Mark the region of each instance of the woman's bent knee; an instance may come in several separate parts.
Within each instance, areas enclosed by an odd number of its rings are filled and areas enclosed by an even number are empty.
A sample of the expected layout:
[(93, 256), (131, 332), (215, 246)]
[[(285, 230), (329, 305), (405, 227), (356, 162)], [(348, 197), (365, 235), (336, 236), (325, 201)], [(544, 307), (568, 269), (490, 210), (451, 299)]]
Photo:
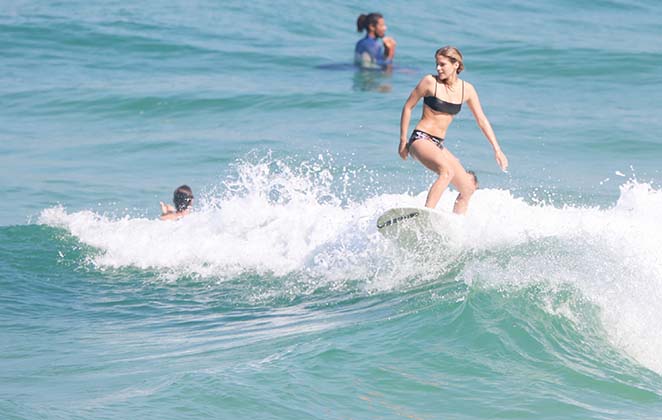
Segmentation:
[(471, 185), (464, 188), (463, 187), (462, 194), (464, 195), (471, 196), (476, 190), (477, 189), (475, 185)]
[(455, 173), (451, 170), (446, 168), (441, 167), (436, 170), (436, 171), (438, 175), (439, 179), (449, 180), (453, 179)]

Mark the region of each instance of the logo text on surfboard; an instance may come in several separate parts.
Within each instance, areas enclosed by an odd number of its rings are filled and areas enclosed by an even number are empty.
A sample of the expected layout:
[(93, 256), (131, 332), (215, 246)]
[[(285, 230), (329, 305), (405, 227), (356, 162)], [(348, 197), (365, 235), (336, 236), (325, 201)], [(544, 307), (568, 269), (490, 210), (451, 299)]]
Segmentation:
[(398, 223), (402, 222), (402, 221), (416, 217), (419, 215), (419, 212), (412, 212), (407, 214), (400, 216), (387, 220), (380, 224), (378, 223), (376, 228), (381, 229), (388, 226)]

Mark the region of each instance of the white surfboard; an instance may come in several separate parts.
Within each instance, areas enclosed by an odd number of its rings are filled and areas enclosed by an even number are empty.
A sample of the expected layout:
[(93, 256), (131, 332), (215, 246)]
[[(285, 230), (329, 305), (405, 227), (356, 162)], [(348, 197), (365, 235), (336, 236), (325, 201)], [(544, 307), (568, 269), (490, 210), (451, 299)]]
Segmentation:
[(403, 243), (410, 244), (427, 239), (431, 237), (446, 237), (449, 231), (451, 214), (442, 211), (421, 207), (405, 207), (401, 208), (393, 208), (388, 210), (379, 217), (377, 221), (377, 227), (378, 231), (388, 238), (394, 238)]

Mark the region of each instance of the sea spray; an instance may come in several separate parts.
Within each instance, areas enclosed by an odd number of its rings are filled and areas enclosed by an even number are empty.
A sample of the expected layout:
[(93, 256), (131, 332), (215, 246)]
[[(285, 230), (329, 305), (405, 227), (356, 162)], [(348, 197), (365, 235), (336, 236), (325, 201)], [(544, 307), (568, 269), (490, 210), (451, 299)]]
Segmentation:
[[(88, 211), (68, 213), (61, 206), (43, 210), (39, 222), (64, 229), (81, 242), (100, 251), (91, 258), (95, 266), (109, 268), (132, 267), (162, 271), (181, 276), (192, 274), (221, 280), (254, 274), (275, 278), (290, 277), (322, 287), (330, 287), (340, 290), (359, 286), (364, 290), (392, 290), (426, 282), (461, 280), (471, 287), (514, 291), (534, 285), (554, 286), (549, 290), (571, 290), (598, 308), (603, 327), (612, 343), (656, 372), (662, 372), (661, 316), (658, 302), (662, 301), (662, 225), (655, 216), (662, 211), (662, 194), (649, 185), (630, 181), (622, 186), (619, 200), (609, 209), (531, 204), (500, 189), (479, 189), (466, 216), (450, 218), (454, 233), (445, 244), (422, 244), (414, 250), (404, 250), (378, 233), (374, 221), (387, 207), (423, 205), (425, 190), (416, 195), (379, 194), (363, 199), (338, 196), (332, 170), (312, 164), (294, 168), (281, 161), (240, 162), (235, 177), (226, 182), (222, 194), (206, 197), (193, 214), (174, 223), (127, 216), (113, 218)], [(456, 193), (449, 190), (438, 206), (451, 209)], [(565, 308), (569, 318), (579, 319)]]

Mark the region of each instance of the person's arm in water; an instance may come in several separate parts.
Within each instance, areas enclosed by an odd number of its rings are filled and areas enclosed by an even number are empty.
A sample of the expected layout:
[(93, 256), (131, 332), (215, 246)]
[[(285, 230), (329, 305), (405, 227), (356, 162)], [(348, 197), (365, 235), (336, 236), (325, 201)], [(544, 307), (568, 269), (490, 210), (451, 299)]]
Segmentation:
[(428, 76), (424, 76), (411, 93), (405, 103), (402, 110), (400, 125), (400, 140), (398, 152), (402, 159), (406, 160), (408, 154), (407, 143), (408, 140), (407, 135), (411, 117), (411, 113), (420, 99), (424, 96), (427, 90), (427, 86), (429, 83)]
[(508, 167), (508, 160), (506, 156), (502, 151), (489, 121), (485, 115), (482, 109), (478, 95), (474, 87), (469, 83), (465, 82), (467, 86), (467, 99), (466, 101), (469, 107), (472, 112), (477, 123), (483, 133), (492, 146), (495, 154), (495, 160), (504, 173)]
[(172, 205), (168, 204), (165, 203), (161, 201), (160, 204), (162, 215), (170, 213), (175, 213), (176, 211), (174, 207)]
[(182, 217), (183, 216), (175, 212), (171, 213), (162, 214), (160, 217), (160, 220), (176, 220)]
[(177, 213), (175, 208), (171, 205), (165, 203), (161, 201), (160, 203), (161, 211), (160, 220), (174, 220), (180, 217)]
[(190, 209), (186, 209), (179, 212), (175, 211), (175, 210), (172, 206), (166, 205), (167, 206), (172, 210), (168, 212), (164, 213), (160, 216), (160, 220), (176, 220), (188, 215), (190, 213)]
[(169, 204), (163, 203), (165, 202), (160, 202), (161, 209), (162, 213), (159, 218), (162, 220), (176, 220), (185, 216), (189, 214), (190, 209), (186, 209), (178, 212), (175, 207)]
[(394, 38), (390, 37), (383, 37), (382, 39), (384, 46), (384, 61), (387, 62), (392, 63), (393, 59), (394, 59), (396, 46), (397, 44)]

